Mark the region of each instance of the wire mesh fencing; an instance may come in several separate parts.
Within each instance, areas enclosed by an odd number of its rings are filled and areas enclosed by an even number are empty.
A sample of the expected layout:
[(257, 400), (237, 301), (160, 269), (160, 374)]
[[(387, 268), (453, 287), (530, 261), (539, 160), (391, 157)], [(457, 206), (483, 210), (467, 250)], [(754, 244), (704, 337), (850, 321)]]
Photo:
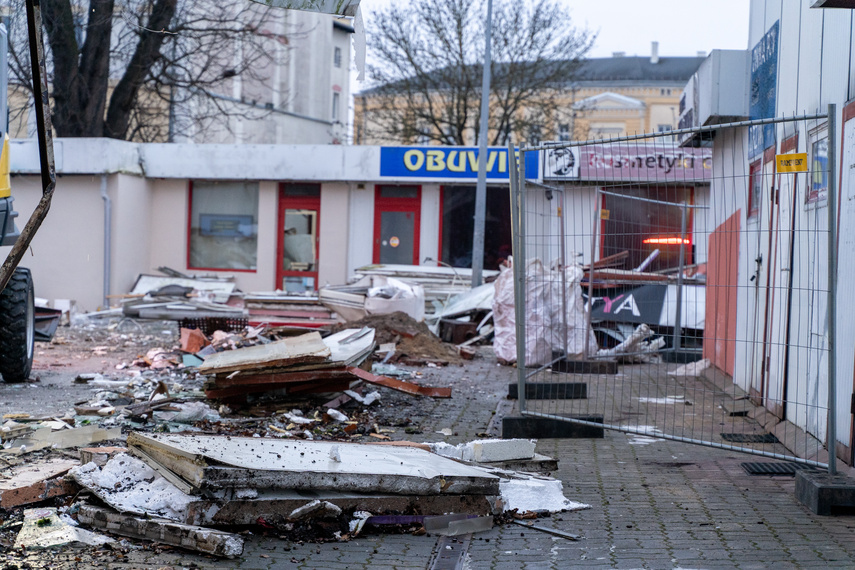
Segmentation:
[[(829, 403), (829, 384), (833, 384), (834, 280), (829, 280), (835, 211), (833, 180), (833, 129), (825, 114), (715, 126), (715, 146), (709, 145), (711, 127), (596, 141), (545, 144), (519, 150), (519, 170), (511, 173), (515, 327), (520, 411), (525, 415), (600, 425), (646, 438), (672, 439), (769, 456), (815, 466), (829, 466), (826, 441), (835, 441)], [(542, 170), (538, 181), (517, 176), (536, 155)], [(789, 155), (788, 163), (776, 163), (776, 155)]]

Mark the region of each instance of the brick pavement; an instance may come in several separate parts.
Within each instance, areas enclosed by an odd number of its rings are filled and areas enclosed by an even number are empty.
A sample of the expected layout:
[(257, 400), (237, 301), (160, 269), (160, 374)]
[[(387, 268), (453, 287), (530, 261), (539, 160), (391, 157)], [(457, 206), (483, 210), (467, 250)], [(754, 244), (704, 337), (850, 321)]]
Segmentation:
[[(512, 524), (473, 536), (468, 555), (467, 569), (651, 568), (655, 569), (855, 568), (855, 517), (818, 517), (796, 502), (792, 477), (748, 476), (738, 464), (755, 459), (737, 452), (700, 447), (672, 441), (649, 440), (617, 432), (606, 432), (604, 439), (566, 440), (540, 440), (537, 451), (560, 458), (558, 476), (564, 483), (567, 498), (590, 504), (591, 509), (542, 518), (537, 523), (585, 537), (577, 543)], [(131, 551), (124, 560), (104, 559), (104, 568), (240, 568), (245, 570), (291, 568), (427, 568), (436, 542), (436, 537), (401, 535), (367, 535), (347, 543), (303, 544), (251, 535), (243, 558), (233, 561), (223, 561), (172, 551), (156, 554), (146, 550)], [(423, 434), (397, 437), (425, 441), (466, 442), (485, 430), (515, 371), (497, 366), (491, 359), (479, 359), (460, 368), (428, 369), (424, 383), (455, 387), (454, 399), (412, 403), (412, 420), (423, 429)], [(33, 567), (82, 568), (71, 553), (61, 553), (59, 559), (40, 565), (38, 556), (28, 557)], [(446, 438), (434, 432), (449, 427), (457, 434)]]

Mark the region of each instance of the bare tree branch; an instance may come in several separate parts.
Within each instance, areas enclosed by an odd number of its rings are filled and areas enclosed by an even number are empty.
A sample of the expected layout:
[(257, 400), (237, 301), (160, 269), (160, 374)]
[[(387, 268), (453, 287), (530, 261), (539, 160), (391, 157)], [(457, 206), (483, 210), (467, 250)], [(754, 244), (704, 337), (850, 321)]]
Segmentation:
[[(447, 144), (467, 145), (477, 142), (479, 128), (481, 69), (483, 63), (486, 3), (482, 0), (414, 0), (410, 3), (393, 5), (378, 14), (369, 36), (369, 45), (375, 58), (368, 70), (374, 86), (365, 93), (366, 106), (362, 129), (369, 139), (388, 142), (413, 142), (420, 139)], [(571, 83), (594, 39), (590, 32), (573, 28), (567, 9), (554, 0), (537, 0), (532, 4), (510, 0), (498, 0), (494, 2), (489, 131), (491, 144), (503, 144), (509, 133), (521, 141), (533, 127), (548, 131), (565, 110), (565, 86)]]

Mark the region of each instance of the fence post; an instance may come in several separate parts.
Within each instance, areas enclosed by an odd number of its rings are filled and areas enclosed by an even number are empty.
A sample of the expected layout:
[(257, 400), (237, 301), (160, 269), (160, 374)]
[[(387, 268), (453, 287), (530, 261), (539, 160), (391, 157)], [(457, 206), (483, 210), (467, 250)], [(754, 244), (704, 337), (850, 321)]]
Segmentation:
[(518, 399), (520, 412), (524, 411), (526, 405), (525, 392), (525, 262), (523, 228), (524, 204), (520, 179), (524, 177), (524, 152), (520, 152), (518, 163), (513, 143), (509, 138), (508, 145), (510, 194), (511, 206), (512, 239), (513, 257), (515, 325), (518, 386)]
[(682, 313), (683, 305), (682, 301), (683, 293), (683, 277), (685, 261), (685, 243), (687, 228), (687, 204), (684, 200), (681, 210), (681, 225), (677, 280), (675, 322), (672, 345), (675, 353), (680, 350), (681, 346), (682, 324)]
[(828, 451), (828, 471), (830, 475), (836, 475), (836, 368), (837, 364), (836, 351), (836, 325), (837, 315), (836, 311), (837, 289), (837, 178), (836, 155), (837, 151), (836, 138), (836, 104), (828, 104), (828, 127), (827, 132), (828, 148), (828, 182), (827, 197), (828, 219), (828, 304), (828, 425), (827, 431)]

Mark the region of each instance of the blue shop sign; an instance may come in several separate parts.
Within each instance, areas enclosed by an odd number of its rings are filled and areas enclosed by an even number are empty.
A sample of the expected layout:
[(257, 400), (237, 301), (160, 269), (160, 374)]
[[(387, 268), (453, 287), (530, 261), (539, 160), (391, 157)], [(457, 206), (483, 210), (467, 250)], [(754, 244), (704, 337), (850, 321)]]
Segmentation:
[[(475, 148), (459, 147), (381, 147), (380, 164), (380, 177), (403, 177), (477, 180), (479, 150)], [(487, 180), (508, 180), (509, 174), (508, 149), (490, 148), (487, 155)], [(536, 180), (539, 173), (539, 153), (526, 153), (526, 178)]]
[[(779, 32), (779, 24), (777, 20), (754, 47), (751, 52), (751, 67), (749, 105), (749, 115), (751, 120), (773, 118), (776, 113), (776, 96)], [(749, 127), (749, 160), (763, 153), (765, 149), (775, 144), (775, 124), (769, 124)]]

